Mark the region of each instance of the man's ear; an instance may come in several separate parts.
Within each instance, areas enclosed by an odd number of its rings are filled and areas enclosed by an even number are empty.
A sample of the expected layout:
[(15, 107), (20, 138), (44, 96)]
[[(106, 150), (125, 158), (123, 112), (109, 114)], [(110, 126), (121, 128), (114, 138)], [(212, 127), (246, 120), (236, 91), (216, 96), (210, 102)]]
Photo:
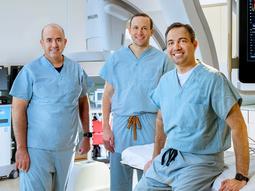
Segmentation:
[(129, 26), (127, 28), (130, 35), (131, 31), (131, 27)]
[(195, 50), (198, 46), (198, 41), (196, 40), (194, 40), (193, 43)]
[(154, 29), (151, 29), (151, 35), (152, 37), (154, 33)]
[(43, 39), (42, 40), (41, 38), (40, 43), (43, 48)]

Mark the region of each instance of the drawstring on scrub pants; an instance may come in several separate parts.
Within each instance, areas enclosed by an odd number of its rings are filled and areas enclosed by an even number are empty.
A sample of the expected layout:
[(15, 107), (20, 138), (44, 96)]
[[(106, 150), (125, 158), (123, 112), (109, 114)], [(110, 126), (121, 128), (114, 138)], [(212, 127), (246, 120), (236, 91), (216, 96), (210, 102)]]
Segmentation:
[(130, 116), (128, 119), (128, 124), (127, 128), (130, 129), (131, 129), (132, 125), (133, 127), (133, 134), (134, 140), (137, 140), (137, 131), (136, 133), (137, 127), (141, 129), (142, 127), (138, 116)]
[(162, 156), (161, 163), (161, 165), (164, 165), (166, 156), (168, 153), (168, 158), (166, 162), (166, 166), (169, 166), (170, 162), (175, 160), (176, 157), (178, 153), (177, 150), (171, 148), (167, 150), (166, 150)]

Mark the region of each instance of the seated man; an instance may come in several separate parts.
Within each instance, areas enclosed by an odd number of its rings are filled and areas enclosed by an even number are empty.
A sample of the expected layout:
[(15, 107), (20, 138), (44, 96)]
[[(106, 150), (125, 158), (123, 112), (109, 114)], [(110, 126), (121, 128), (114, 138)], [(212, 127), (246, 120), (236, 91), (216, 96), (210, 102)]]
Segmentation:
[(157, 129), (153, 157), (153, 161), (148, 162), (146, 168), (149, 167), (135, 188), (136, 191), (155, 190), (194, 191), (204, 191), (211, 190), (211, 186), (218, 175), (222, 173), (224, 165), (223, 152), (231, 146), (230, 134), (231, 129), (232, 135), (236, 159), (236, 175), (234, 179), (224, 180), (221, 185), (220, 191), (229, 190), (238, 191), (248, 183), (249, 155), (247, 129), (239, 107), (241, 103), (241, 98), (236, 90), (223, 74), (198, 60), (195, 59), (194, 53), (197, 46), (197, 42), (195, 38), (195, 34), (191, 26), (180, 23), (174, 23), (166, 30), (167, 52), (176, 64), (176, 69), (165, 74), (161, 79), (157, 87), (151, 96), (152, 100), (159, 109), (157, 120)]

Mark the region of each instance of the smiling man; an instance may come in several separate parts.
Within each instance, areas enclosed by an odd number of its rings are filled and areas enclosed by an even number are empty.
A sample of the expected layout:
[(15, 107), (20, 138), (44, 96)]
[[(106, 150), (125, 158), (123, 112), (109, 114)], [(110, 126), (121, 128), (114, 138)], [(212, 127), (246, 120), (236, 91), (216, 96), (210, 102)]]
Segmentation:
[(223, 170), (224, 164), (224, 151), (231, 146), (230, 135), (232, 130), (232, 136), (236, 159), (236, 176), (233, 174), (234, 179), (226, 180), (222, 182), (220, 191), (238, 191), (248, 183), (249, 155), (247, 129), (240, 110), (241, 98), (237, 91), (221, 72), (195, 59), (195, 53), (198, 43), (195, 38), (195, 34), (190, 25), (179, 23), (173, 23), (166, 31), (167, 52), (176, 65), (176, 69), (165, 74), (161, 79), (151, 98), (155, 105), (159, 110), (157, 117), (157, 125), (156, 138), (152, 164), (149, 162), (146, 167), (150, 166), (134, 190), (139, 191), (155, 191), (162, 190), (185, 191), (210, 191), (214, 181)]
[[(48, 24), (42, 30), (40, 43), (44, 51), (44, 55), (30, 63), (25, 65), (15, 80), (9, 95), (13, 95), (12, 106), (12, 119), (14, 132), (17, 144), (16, 161), (16, 165), (20, 172), (20, 191), (62, 191), (66, 188), (69, 172), (73, 164), (75, 147), (77, 143), (79, 123), (80, 120), (85, 133), (89, 131), (89, 108), (87, 96), (87, 76), (79, 64), (69, 59), (62, 54), (67, 42), (63, 28), (56, 24)], [(87, 153), (90, 148), (90, 140), (85, 136), (81, 142), (80, 152)]]
[[(121, 152), (126, 148), (133, 145), (140, 145), (154, 142), (155, 126), (156, 115), (157, 109), (149, 99), (149, 95), (153, 89), (157, 86), (159, 80), (163, 74), (173, 67), (166, 54), (149, 45), (149, 41), (153, 33), (153, 23), (151, 18), (142, 12), (133, 16), (130, 20), (130, 24), (128, 28), (129, 33), (132, 39), (132, 43), (127, 47), (122, 48), (116, 51), (107, 61), (101, 71), (100, 75), (105, 81), (105, 85), (103, 99), (103, 139), (105, 148), (111, 152), (110, 159), (111, 191), (132, 191), (132, 180), (133, 168), (125, 166), (120, 163), (121, 156)], [(112, 113), (113, 119), (111, 128), (110, 121), (110, 113)], [(139, 170), (138, 177), (140, 178), (143, 172)]]

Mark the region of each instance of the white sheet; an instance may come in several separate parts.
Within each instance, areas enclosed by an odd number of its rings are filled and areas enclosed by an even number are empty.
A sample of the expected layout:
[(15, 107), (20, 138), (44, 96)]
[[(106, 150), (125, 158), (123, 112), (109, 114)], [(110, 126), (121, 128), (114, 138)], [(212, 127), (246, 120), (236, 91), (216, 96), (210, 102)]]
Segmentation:
[[(151, 159), (153, 150), (153, 144), (146, 144), (148, 145), (143, 145), (133, 146), (126, 149), (122, 152), (122, 164), (125, 164), (130, 166), (134, 168), (141, 169), (143, 170), (143, 168), (146, 162)], [(224, 158), (225, 160), (225, 169), (221, 175), (216, 179), (213, 185), (213, 190), (218, 190), (222, 181), (227, 178), (233, 178), (236, 172), (235, 171), (235, 160), (234, 153), (229, 151), (227, 151)], [(250, 169), (249, 174), (250, 180), (248, 183), (241, 191), (255, 191), (255, 157), (251, 155), (250, 165)]]

